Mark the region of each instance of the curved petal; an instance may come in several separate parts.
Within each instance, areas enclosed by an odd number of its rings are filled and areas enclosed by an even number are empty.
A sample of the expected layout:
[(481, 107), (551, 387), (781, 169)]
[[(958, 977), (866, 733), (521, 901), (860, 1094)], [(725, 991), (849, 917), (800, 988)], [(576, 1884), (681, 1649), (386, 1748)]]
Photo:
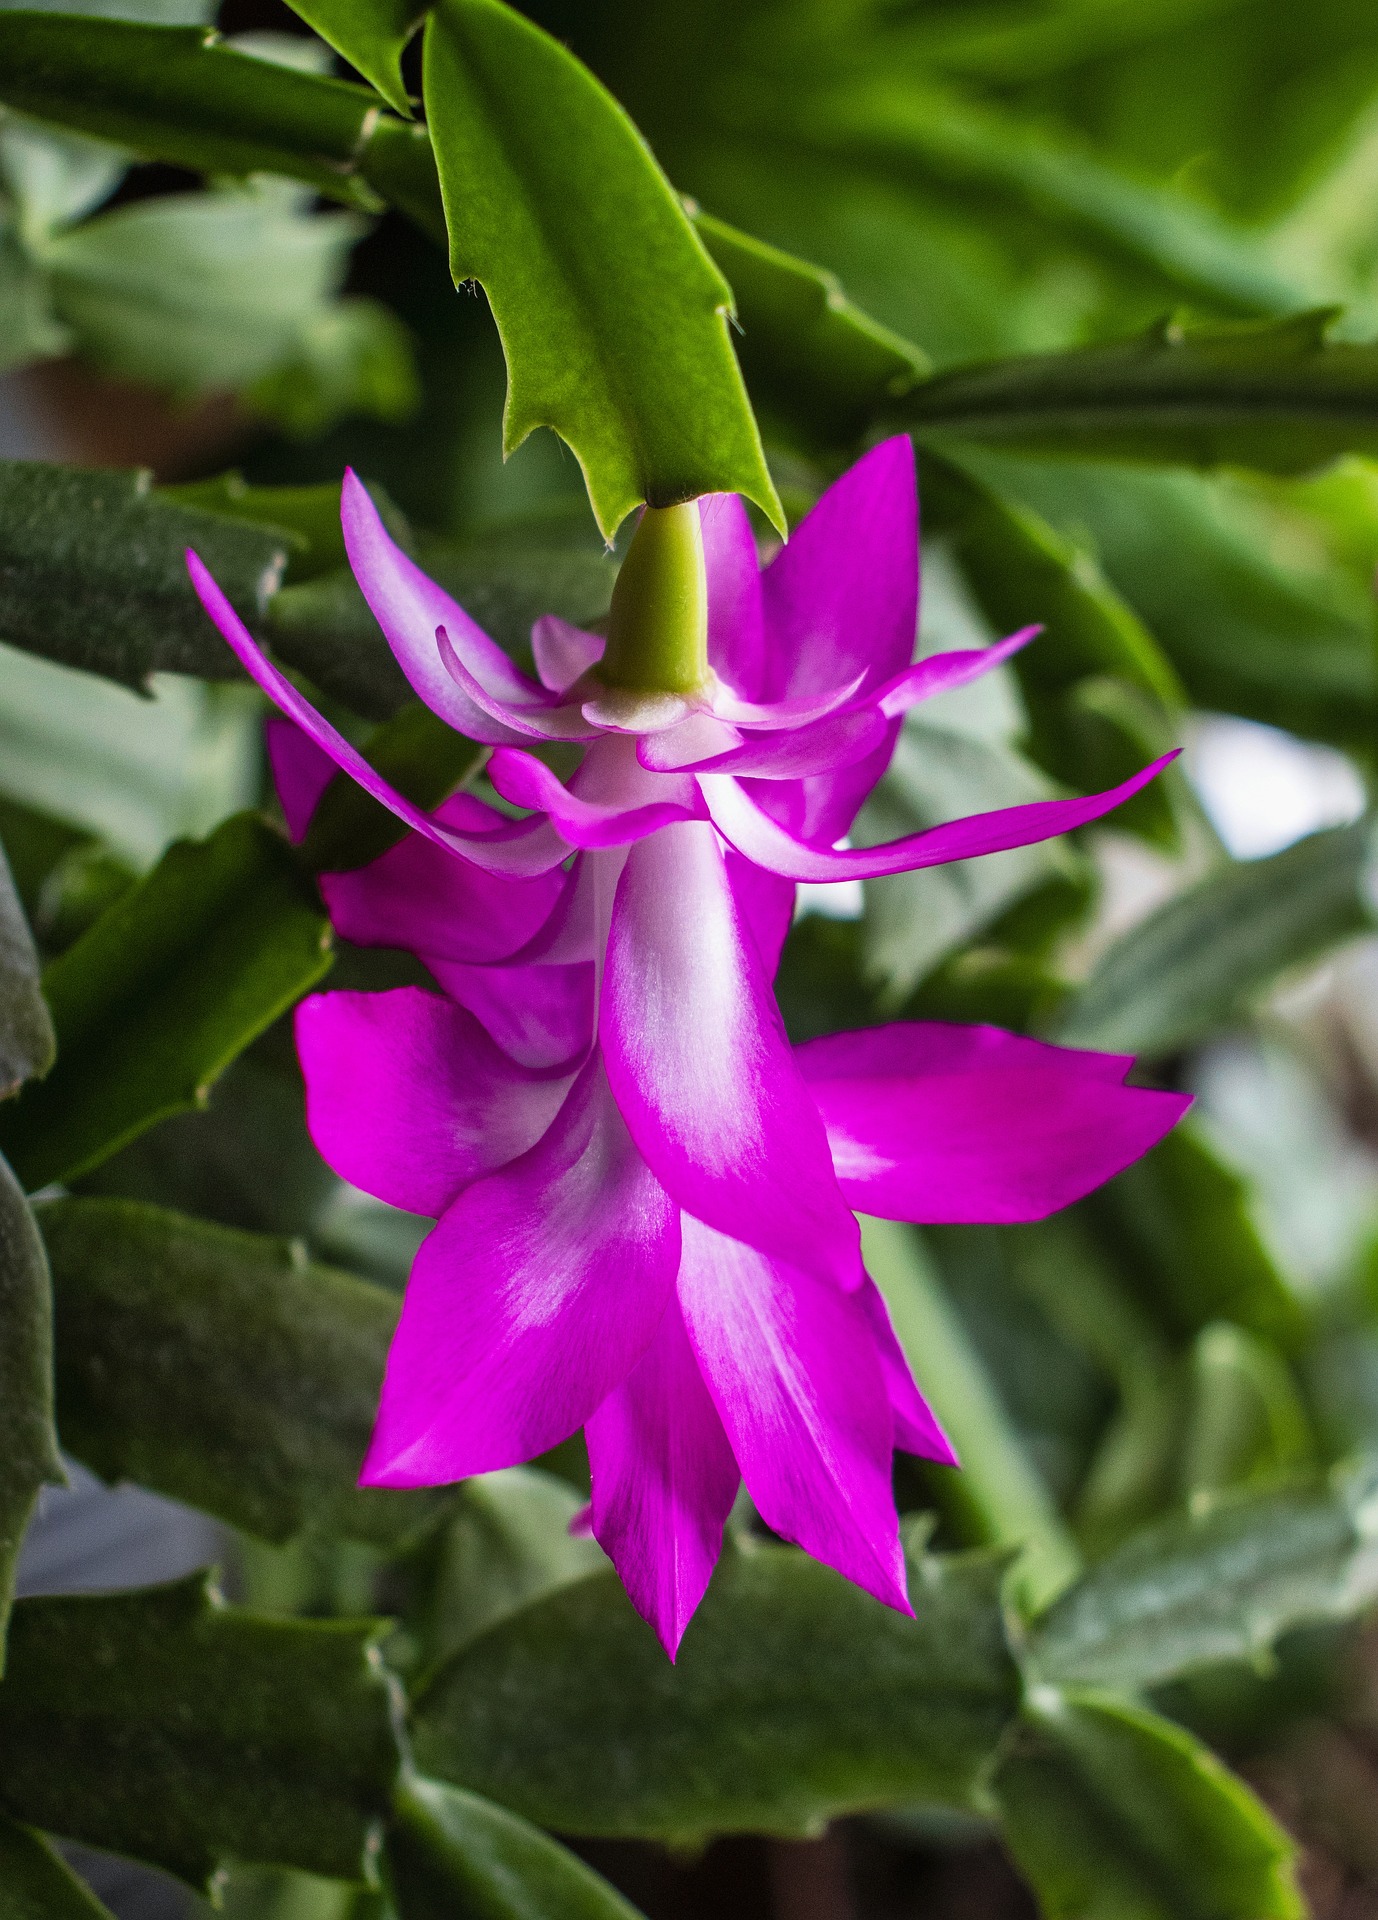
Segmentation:
[(692, 1347), (749, 1490), (766, 1524), (892, 1607), (911, 1614), (892, 1488), (893, 1429), (886, 1388), (866, 1306), (859, 1292), (846, 1293), (711, 1229), (687, 1214), (682, 1219), (682, 1257), (676, 1289)]
[(531, 635), (533, 655), (539, 678), (545, 687), (554, 694), (564, 695), (602, 656), (607, 643), (603, 637), (578, 628), (555, 615), (543, 615), (534, 622)]
[(491, 726), (503, 730), (503, 742), (518, 740), (590, 740), (596, 738), (600, 728), (585, 718), (579, 704), (560, 704), (547, 698), (543, 703), (508, 702), (489, 692), (468, 667), (455, 648), (446, 625), (436, 627), (434, 641), (444, 670), (466, 701), (488, 717)]
[(697, 710), (668, 728), (641, 737), (637, 746), (638, 762), (648, 771), (660, 773), (675, 772), (710, 763), (742, 744), (744, 734), (709, 712)]
[(567, 848), (545, 821), (510, 822), (490, 833), (471, 836), (448, 831), (393, 789), (339, 732), (315, 710), (255, 642), (199, 557), (188, 549), (185, 562), (203, 606), (251, 678), (285, 714), (358, 785), (403, 822), (451, 853), (494, 871), (530, 874), (546, 872), (567, 858)]
[(1175, 759), (1180, 750), (1173, 750), (1113, 789), (1092, 796), (1034, 802), (949, 822), (876, 847), (853, 849), (818, 848), (799, 839), (762, 810), (730, 775), (708, 774), (697, 776), (712, 820), (726, 840), (757, 865), (797, 881), (827, 881), (850, 878), (873, 878), (1005, 850), (1051, 838), (1092, 822), (1124, 802)]
[(592, 964), (466, 965), (424, 953), (420, 956), (443, 989), (476, 1017), (498, 1046), (516, 1062), (531, 1069), (549, 1069), (583, 1057), (592, 1043), (594, 1010), (594, 969)]
[[(484, 964), (511, 958), (542, 933), (577, 882), (558, 868), (531, 878), (500, 877), (457, 858), (417, 834), (411, 834), (363, 868), (320, 875), (321, 890), (334, 926), (345, 938), (361, 946), (387, 946), (473, 964)], [(437, 810), (436, 819), (446, 825), (462, 825), (481, 811), (496, 821), (502, 817), (461, 794)]]
[(796, 899), (796, 884), (758, 868), (728, 847), (724, 854), (726, 872), (739, 913), (754, 941), (766, 981), (774, 981), (783, 948), (793, 922)]
[[(874, 751), (885, 740), (891, 728), (878, 707), (852, 709), (792, 728), (763, 735), (754, 735), (717, 748), (702, 758), (679, 763), (685, 772), (721, 771), (744, 777), (791, 780), (852, 765)], [(640, 743), (639, 756), (643, 767), (656, 765), (655, 738)]]
[(1176, 1124), (1190, 1103), (1188, 1096), (1124, 1086), (1117, 1058), (1048, 1046), (984, 1028), (965, 1050), (949, 1033), (910, 1035), (903, 1024), (802, 1047), (797, 1057), (826, 1126), (840, 1185), (852, 1206), (884, 1217), (931, 1223), (1008, 1223), (1042, 1218), (1082, 1197), (1141, 1156)]
[(454, 600), (392, 541), (371, 498), (352, 470), (346, 470), (342, 491), (341, 518), (346, 552), (359, 585), (409, 683), (425, 704), (459, 731), (477, 740), (497, 745), (521, 737), (511, 728), (496, 723), (491, 713), (461, 692), (443, 666), (436, 644), (436, 629), (444, 625), (477, 681), (491, 698), (519, 705), (548, 703), (549, 695), (520, 671)]
[(912, 1455), (955, 1467), (961, 1465), (951, 1444), (913, 1378), (909, 1364), (894, 1333), (886, 1303), (869, 1275), (860, 1295), (868, 1316), (892, 1414), (894, 1446)]
[(689, 1620), (705, 1591), (721, 1549), (723, 1529), (741, 1480), (736, 1460), (688, 1342), (680, 1309), (673, 1298), (650, 1346), (630, 1374), (589, 1419), (585, 1428), (592, 1484), (592, 1531), (612, 1560), (634, 1605), (657, 1633), (672, 1661)]
[(387, 1366), (378, 1418), (361, 1476), (362, 1484), (409, 1486), (441, 1484), (528, 1460), (573, 1434), (630, 1372), (650, 1344), (672, 1295), (679, 1252), (679, 1214), (631, 1143), (596, 1057), (586, 1066), (544, 1138), (522, 1158), (466, 1189), (423, 1244), (415, 1262)]
[(717, 838), (707, 823), (684, 823), (666, 828), (632, 847), (615, 895), (601, 1002), (600, 1033), (609, 1079), (631, 1133), (658, 1176), (681, 1204), (720, 1228), (851, 1287), (861, 1283), (857, 1227), (838, 1190), (817, 1112), (795, 1064), (756, 947), (732, 895)]
[(338, 770), (330, 756), (292, 721), (274, 713), (265, 720), (265, 743), (274, 787), (283, 810), (290, 840), (296, 845), (303, 838), (323, 794)]
[(900, 716), (918, 702), (969, 683), (1002, 664), (1041, 633), (1041, 625), (1031, 625), (986, 648), (960, 650), (931, 655), (907, 668), (873, 696), (882, 712), (889, 717)]
[(680, 781), (674, 797), (626, 807), (587, 799), (564, 785), (550, 768), (529, 753), (507, 748), (496, 749), (487, 769), (495, 790), (510, 803), (543, 811), (568, 845), (586, 850), (626, 845), (674, 822), (702, 817), (693, 788), (687, 781)]
[(744, 700), (720, 683), (712, 688), (709, 698), (712, 714), (730, 724), (769, 731), (800, 726), (828, 715), (847, 705), (861, 690), (867, 677), (865, 673), (858, 673), (826, 690), (760, 703)]
[(704, 549), (708, 602), (708, 652), (710, 664), (737, 696), (753, 702), (764, 694), (764, 624), (759, 562), (754, 538), (745, 506), (736, 494), (703, 495), (698, 502)]
[(305, 1082), (308, 1131), (324, 1159), (340, 1177), (389, 1204), (437, 1218), (468, 1183), (526, 1152), (544, 1134), (560, 1107), (574, 1074), (559, 1078), (526, 1072), (501, 1053), (470, 1013), (438, 995), (410, 987), (382, 992), (333, 992), (309, 997), (296, 1008), (295, 1037)]

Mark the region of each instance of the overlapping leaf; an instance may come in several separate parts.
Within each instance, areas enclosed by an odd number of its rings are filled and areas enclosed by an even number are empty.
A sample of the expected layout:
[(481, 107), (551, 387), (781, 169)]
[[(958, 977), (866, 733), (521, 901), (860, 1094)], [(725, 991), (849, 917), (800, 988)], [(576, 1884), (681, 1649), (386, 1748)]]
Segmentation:
[(5, 1161), (0, 1157), (0, 1670), (4, 1659), (3, 1635), (14, 1587), (15, 1570), (23, 1535), (43, 1483), (61, 1483), (64, 1478), (53, 1421), (52, 1314), (48, 1267), (37, 1226), (22, 1191)]

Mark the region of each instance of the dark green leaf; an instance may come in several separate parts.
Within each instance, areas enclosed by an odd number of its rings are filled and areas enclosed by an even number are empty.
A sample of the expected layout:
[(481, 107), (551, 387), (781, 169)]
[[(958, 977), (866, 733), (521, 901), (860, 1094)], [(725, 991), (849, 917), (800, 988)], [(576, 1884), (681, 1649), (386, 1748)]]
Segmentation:
[(1232, 1487), (1293, 1475), (1317, 1464), (1314, 1439), (1295, 1379), (1280, 1353), (1261, 1337), (1227, 1321), (1205, 1327), (1192, 1346), (1186, 1426), (1182, 1437), (1181, 1488), (1189, 1504), (1197, 1505)]
[(340, 520), (340, 488), (333, 483), (307, 486), (260, 486), (247, 483), (239, 471), (232, 470), (201, 481), (160, 487), (155, 497), (272, 531), (287, 552), (286, 577), (289, 581), (311, 579), (347, 564)]
[(0, 1668), (4, 1658), (4, 1627), (13, 1593), (15, 1568), (23, 1535), (42, 1484), (65, 1482), (53, 1420), (52, 1312), (48, 1268), (35, 1219), (8, 1165), (0, 1158), (0, 1623)]
[(941, 1559), (913, 1552), (910, 1581), (917, 1619), (904, 1619), (793, 1549), (759, 1544), (727, 1552), (672, 1667), (611, 1574), (592, 1576), (511, 1617), (460, 1651), (421, 1695), (413, 1721), (417, 1763), (425, 1772), (483, 1794), (556, 1831), (650, 1836), (690, 1844), (718, 1831), (808, 1832), (842, 1811), (921, 1798), (968, 1806), (1014, 1707), (1017, 1688), (998, 1599), (1004, 1558)]
[(397, 1770), (389, 1684), (376, 1654), (374, 1623), (277, 1621), (225, 1606), (204, 1574), (168, 1586), (112, 1596), (30, 1600), (18, 1603), (11, 1620), (9, 1666), (0, 1695), (0, 1801), (14, 1817), (68, 1837), (155, 1863), (200, 1886), (229, 1859), (289, 1865), (334, 1878), (357, 1879), (369, 1874)]
[(110, 1920), (109, 1912), (40, 1835), (0, 1815), (0, 1907), (6, 1920)]
[[(286, 559), (286, 541), (274, 530), (236, 524), (155, 495), (147, 473), (91, 472), (33, 462), (0, 462), (0, 640), (138, 688), (157, 670), (219, 678), (237, 677), (237, 662), (209, 622), (190, 584), (183, 552), (194, 545), (235, 605), (252, 619), (276, 588)], [(0, 39), (15, 16), (0, 13)]]
[(293, 9), (353, 66), (399, 111), (410, 116), (411, 104), (402, 79), (399, 59), (427, 10), (426, 0), (292, 0)]
[(1136, 925), (1109, 949), (1059, 1020), (1055, 1035), (1065, 1044), (1157, 1056), (1175, 1051), (1236, 1016), (1279, 975), (1371, 924), (1363, 888), (1371, 835), (1368, 822), (1312, 834), (1275, 856), (1222, 867)]
[(1378, 1595), (1378, 1481), (1372, 1463), (1280, 1489), (1226, 1494), (1190, 1513), (1170, 1516), (1135, 1535), (1086, 1574), (1037, 1622), (1028, 1644), (1028, 1659), (1035, 1672), (1056, 1682), (1137, 1691), (1223, 1661), (1258, 1661), (1289, 1628), (1311, 1621), (1348, 1618), (1367, 1609)]
[(235, 1231), (128, 1200), (60, 1200), (44, 1204), (39, 1217), (54, 1276), (57, 1390), (64, 1444), (108, 1481), (125, 1478), (188, 1502), (263, 1538), (280, 1542), (306, 1529), (367, 1541), (391, 1542), (416, 1529), (451, 1499), (448, 1494), (358, 1488), (355, 1483), (375, 1414), (385, 1358), (399, 1309), (394, 1293), (305, 1259), (298, 1243)]
[(385, 1854), (388, 1883), (401, 1920), (555, 1920), (638, 1920), (637, 1912), (615, 1889), (574, 1855), (527, 1822), (473, 1794), (413, 1776), (400, 1785)]
[(59, 1063), (47, 1079), (26, 1089), (4, 1115), (3, 1144), (31, 1189), (87, 1171), (163, 1116), (197, 1104), (223, 1068), (329, 967), (328, 925), (304, 895), (299, 872), (284, 842), (256, 816), (240, 814), (203, 842), (180, 842), (45, 972), (44, 986), (58, 1038)]
[(10, 872), (4, 849), (0, 844), (0, 1100), (29, 1078), (48, 1072), (56, 1053), (51, 1019), (40, 988), (38, 957)]
[(1037, 454), (1068, 454), (1095, 459), (1133, 459), (1206, 467), (1228, 463), (1290, 474), (1305, 472), (1346, 452), (1378, 452), (1378, 346), (1326, 341), (1332, 311), (1231, 328), (1199, 329), (1166, 320), (1132, 340), (958, 368), (908, 392), (894, 415), (914, 430)]
[(731, 284), (741, 329), (738, 351), (755, 405), (807, 450), (827, 451), (852, 445), (876, 419), (927, 378), (928, 356), (854, 306), (833, 275), (698, 211), (692, 216), (701, 239)]
[(1287, 1837), (1246, 1787), (1192, 1735), (1151, 1711), (1104, 1695), (1061, 1693), (1041, 1686), (1031, 1696), (1019, 1735), (995, 1781), (1004, 1839), (1037, 1892), (1047, 1920), (1304, 1920), (1306, 1909), (1293, 1878), (1294, 1851)]
[(1224, 1164), (1188, 1120), (1180, 1125), (1151, 1152), (1082, 1204), (1081, 1210), (1112, 1260), (1158, 1325), (1174, 1338), (1191, 1337), (1214, 1320), (1232, 1320), (1292, 1350), (1304, 1324), (1298, 1298), (1262, 1241), (1251, 1214), (1249, 1192), (1241, 1177)]
[(784, 526), (726, 328), (732, 292), (695, 235), (681, 206), (623, 109), (560, 44), (497, 0), (442, 0), (426, 25), (425, 98), (449, 225), (452, 276), (484, 285), (502, 338), (510, 372), (503, 441), (510, 452), (537, 426), (553, 426), (579, 457), (598, 522), (608, 538), (638, 502), (667, 505), (711, 491), (741, 491)]

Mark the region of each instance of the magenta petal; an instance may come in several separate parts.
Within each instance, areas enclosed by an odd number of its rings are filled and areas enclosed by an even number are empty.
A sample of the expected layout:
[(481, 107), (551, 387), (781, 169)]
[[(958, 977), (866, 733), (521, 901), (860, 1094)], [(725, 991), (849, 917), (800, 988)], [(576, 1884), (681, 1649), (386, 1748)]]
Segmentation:
[(948, 1036), (963, 1031), (896, 1025), (857, 1035), (840, 1035), (799, 1048), (797, 1058), (826, 1124), (839, 1180), (850, 1205), (884, 1217), (931, 1223), (1008, 1223), (1042, 1218), (1084, 1196), (1146, 1152), (1176, 1124), (1190, 1103), (1187, 1096), (1121, 1085), (1118, 1056), (1083, 1055), (981, 1027), (967, 1045)]
[(893, 1418), (894, 1446), (906, 1452), (950, 1466), (960, 1466), (957, 1455), (913, 1378), (909, 1364), (894, 1333), (886, 1302), (869, 1276), (860, 1296), (867, 1312)]
[(440, 1484), (528, 1460), (574, 1433), (629, 1373), (649, 1346), (672, 1295), (679, 1250), (678, 1212), (636, 1151), (624, 1127), (596, 1057), (586, 1066), (545, 1137), (524, 1157), (465, 1190), (423, 1244), (414, 1265), (388, 1362), (378, 1419), (360, 1480), (365, 1484), (404, 1486)]
[(671, 726), (641, 737), (637, 745), (637, 760), (646, 770), (657, 772), (675, 772), (718, 760), (744, 742), (741, 731), (705, 711), (696, 711)]
[(857, 1229), (837, 1187), (818, 1115), (793, 1059), (755, 944), (733, 897), (716, 835), (705, 822), (667, 827), (631, 848), (614, 900), (599, 1025), (610, 1082), (633, 1137), (660, 1179), (682, 1204), (721, 1229), (851, 1286), (861, 1282)]
[(920, 701), (969, 683), (996, 668), (1038, 636), (1042, 628), (1034, 624), (987, 648), (962, 650), (931, 655), (905, 670), (873, 696), (883, 713), (891, 717), (903, 714)]
[(583, 1057), (593, 1041), (594, 973), (593, 963), (484, 966), (456, 963), (425, 952), (420, 956), (446, 993), (473, 1013), (499, 1047), (521, 1066), (546, 1070)]
[(534, 623), (531, 634), (533, 655), (539, 677), (544, 686), (553, 693), (563, 695), (602, 657), (606, 644), (604, 637), (584, 631), (555, 615), (543, 615)]
[(751, 702), (762, 699), (764, 691), (764, 629), (760, 571), (754, 536), (744, 504), (735, 493), (701, 496), (699, 505), (708, 589), (708, 650), (711, 667), (737, 695)]
[[(411, 834), (364, 868), (321, 875), (320, 884), (333, 924), (346, 939), (363, 946), (390, 946), (468, 963), (487, 963), (512, 957), (541, 932), (576, 882), (557, 869), (529, 879), (496, 876), (455, 857), (419, 835)], [(435, 819), (446, 825), (464, 825), (477, 813), (495, 814), (463, 795), (439, 808)], [(461, 811), (455, 801), (470, 801)]]
[(335, 762), (322, 748), (293, 722), (280, 715), (270, 715), (265, 723), (265, 738), (270, 770), (292, 843), (297, 844), (304, 836), (324, 791), (337, 772)]
[(656, 1631), (672, 1661), (684, 1631), (707, 1586), (721, 1549), (723, 1529), (741, 1480), (737, 1464), (689, 1344), (679, 1308), (672, 1299), (648, 1348), (632, 1372), (585, 1423), (592, 1485), (593, 1533), (613, 1562), (635, 1607)]
[[(446, 625), (436, 627), (435, 642), (444, 670), (464, 697), (489, 718), (504, 740), (590, 740), (597, 737), (599, 729), (585, 718), (578, 704), (561, 704), (538, 687), (539, 701), (505, 700), (489, 692), (456, 650)], [(486, 738), (497, 738), (492, 732)]]
[(382, 992), (333, 992), (306, 998), (296, 1010), (295, 1032), (306, 1088), (307, 1124), (321, 1156), (341, 1178), (392, 1205), (437, 1218), (467, 1183), (527, 1151), (543, 1134), (559, 1109), (573, 1075), (558, 1079), (525, 1071), (501, 1053), (471, 1014), (450, 1001), (415, 987)]
[(492, 870), (528, 874), (545, 872), (566, 858), (567, 849), (545, 821), (510, 822), (490, 833), (470, 837), (447, 831), (392, 788), (342, 735), (313, 708), (256, 643), (198, 556), (188, 549), (186, 560), (193, 584), (203, 606), (251, 678), (285, 714), (367, 793), (409, 826), (451, 852)]
[(692, 1346), (751, 1495), (768, 1526), (896, 1609), (910, 1614), (892, 1485), (892, 1418), (867, 1308), (859, 1292), (847, 1293), (712, 1230), (686, 1214), (682, 1221), (682, 1254), (677, 1291)]
[(770, 734), (752, 736), (686, 765), (687, 772), (722, 771), (742, 777), (794, 780), (851, 766), (873, 752), (889, 738), (890, 725), (877, 707), (850, 710)]
[(708, 774), (697, 776), (710, 814), (722, 835), (747, 858), (769, 870), (799, 881), (827, 881), (850, 878), (874, 878), (1028, 845), (1091, 823), (1124, 802), (1178, 757), (1175, 749), (1110, 791), (1082, 798), (1040, 801), (955, 820), (877, 847), (840, 850), (806, 844), (765, 813), (729, 774)]
[(737, 909), (753, 938), (766, 981), (772, 981), (778, 969), (781, 953), (793, 922), (796, 899), (796, 884), (756, 867), (729, 848), (724, 855), (726, 870)]
[(684, 781), (682, 796), (635, 805), (608, 804), (586, 798), (564, 785), (550, 768), (529, 753), (509, 748), (495, 751), (488, 769), (495, 790), (512, 804), (537, 809), (545, 813), (568, 845), (587, 850), (626, 845), (672, 822), (693, 819), (699, 810), (691, 783)]

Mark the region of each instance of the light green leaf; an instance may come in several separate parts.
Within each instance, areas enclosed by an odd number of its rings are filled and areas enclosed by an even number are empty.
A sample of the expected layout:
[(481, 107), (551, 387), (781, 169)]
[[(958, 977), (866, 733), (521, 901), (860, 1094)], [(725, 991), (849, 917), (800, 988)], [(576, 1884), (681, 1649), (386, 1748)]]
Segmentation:
[(510, 370), (503, 443), (511, 452), (538, 426), (553, 426), (579, 458), (599, 525), (608, 537), (641, 500), (664, 506), (712, 491), (740, 491), (784, 525), (726, 330), (732, 292), (695, 235), (678, 200), (622, 108), (560, 44), (497, 0), (442, 0), (427, 22), (424, 91), (446, 209), (454, 281), (476, 280), (486, 288)]
[(1102, 1686), (1133, 1693), (1225, 1661), (1258, 1662), (1287, 1630), (1307, 1622), (1350, 1618), (1368, 1608), (1378, 1596), (1378, 1481), (1372, 1462), (1279, 1489), (1235, 1492), (1144, 1528), (1096, 1565), (1045, 1614), (1032, 1630), (1026, 1653), (1032, 1671), (1059, 1684)]
[(610, 1573), (588, 1577), (517, 1613), (462, 1649), (421, 1693), (412, 1716), (416, 1762), (424, 1772), (481, 1794), (555, 1831), (651, 1837), (689, 1845), (722, 1831), (811, 1832), (840, 1812), (921, 1799), (970, 1806), (1018, 1695), (999, 1602), (1002, 1557), (930, 1558), (915, 1544), (909, 1564), (915, 1620), (904, 1619), (793, 1549), (761, 1544), (727, 1550), (673, 1667)]
[(6, 1097), (28, 1078), (48, 1072), (56, 1053), (51, 1017), (40, 988), (38, 958), (3, 848), (0, 844), (0, 1098)]
[(275, 422), (291, 437), (308, 439), (321, 434), (340, 418), (353, 413), (396, 424), (411, 418), (420, 402), (421, 391), (409, 333), (390, 308), (379, 301), (353, 296), (322, 303), (302, 321), (285, 361), (254, 381), (244, 397), (254, 410)]
[(1281, 973), (1308, 960), (1372, 923), (1363, 887), (1372, 829), (1367, 821), (1313, 834), (1271, 857), (1223, 866), (1140, 922), (1109, 948), (1059, 1020), (1055, 1035), (1061, 1043), (1154, 1057), (1179, 1049), (1240, 1014)]
[(23, 1535), (43, 1483), (65, 1483), (53, 1421), (52, 1314), (48, 1267), (34, 1217), (7, 1163), (0, 1157), (0, 1619), (0, 1671), (4, 1662), (4, 1630), (13, 1594), (15, 1569)]
[(239, 669), (206, 617), (188, 579), (183, 551), (194, 546), (240, 611), (253, 618), (277, 586), (286, 557), (286, 544), (279, 532), (228, 521), (155, 495), (146, 472), (88, 472), (36, 462), (0, 462), (0, 640), (136, 687), (158, 670), (228, 679)]
[(0, 1815), (0, 1897), (6, 1920), (111, 1920), (109, 1912), (42, 1836)]
[(1251, 1791), (1190, 1733), (1148, 1710), (1111, 1697), (1039, 1687), (1032, 1692), (1019, 1737), (1002, 1763), (996, 1784), (1003, 1838), (1037, 1892), (1047, 1920), (1304, 1920), (1306, 1910), (1293, 1876), (1294, 1848)]
[(1207, 329), (1165, 320), (1136, 338), (1057, 353), (1024, 356), (954, 369), (909, 391), (892, 415), (914, 431), (1040, 455), (1059, 454), (1095, 459), (1126, 459), (1205, 467), (1230, 464), (1289, 474), (1303, 473), (1348, 452), (1378, 452), (1378, 347), (1326, 340), (1334, 312), (1327, 310), (1264, 323)]
[(355, 1483), (375, 1414), (386, 1354), (398, 1316), (397, 1295), (347, 1274), (307, 1262), (299, 1243), (240, 1232), (132, 1201), (91, 1199), (48, 1201), (39, 1212), (57, 1300), (56, 1379), (62, 1432), (68, 1449), (107, 1480), (128, 1479), (199, 1507), (261, 1538), (281, 1542), (305, 1530), (387, 1544), (417, 1530), (452, 1501), (450, 1493), (359, 1489)]
[(386, 1876), (400, 1920), (453, 1920), (458, 1913), (488, 1920), (640, 1920), (636, 1910), (611, 1885), (568, 1850), (525, 1821), (477, 1796), (411, 1775), (398, 1788), (395, 1815), (386, 1846)]
[(1315, 1465), (1316, 1447), (1298, 1387), (1280, 1353), (1259, 1336), (1228, 1322), (1217, 1322), (1203, 1329), (1192, 1347), (1189, 1402), (1182, 1451), (1181, 1482), (1188, 1504), (1200, 1504), (1229, 1488), (1253, 1481), (1275, 1480)]
[(413, 109), (402, 79), (399, 60), (428, 9), (427, 0), (292, 0), (293, 9), (384, 96), (397, 111), (409, 116)]
[(286, 844), (255, 816), (239, 815), (205, 841), (179, 843), (46, 971), (43, 982), (58, 1038), (59, 1064), (45, 1081), (28, 1087), (6, 1112), (0, 1134), (21, 1178), (33, 1189), (91, 1168), (159, 1119), (198, 1103), (223, 1068), (330, 967), (329, 927), (309, 901)]
[(225, 1605), (203, 1574), (169, 1586), (108, 1596), (18, 1602), (11, 1620), (9, 1665), (0, 1694), (0, 1802), (20, 1821), (157, 1864), (200, 1887), (229, 1859), (288, 1865), (342, 1880), (368, 1876), (398, 1768), (388, 1681), (376, 1655), (374, 1623), (272, 1620)]

